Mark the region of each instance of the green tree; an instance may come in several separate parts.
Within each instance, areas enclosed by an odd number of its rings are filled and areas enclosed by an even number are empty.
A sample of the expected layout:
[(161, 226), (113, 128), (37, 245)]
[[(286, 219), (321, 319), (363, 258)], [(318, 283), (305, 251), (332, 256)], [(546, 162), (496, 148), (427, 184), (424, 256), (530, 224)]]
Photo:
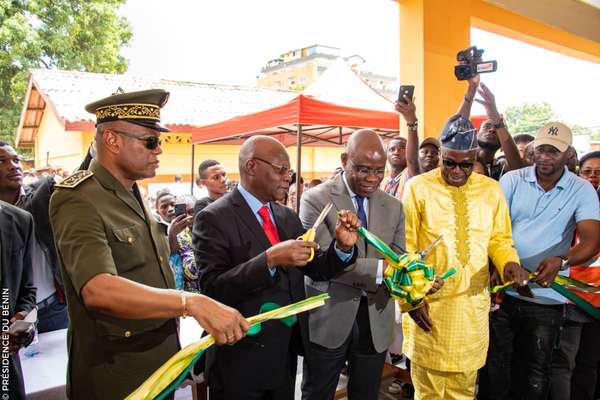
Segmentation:
[(556, 119), (556, 115), (550, 104), (543, 102), (545, 103), (525, 103), (520, 105), (507, 108), (504, 114), (506, 124), (511, 134), (528, 133), (533, 134), (546, 123)]
[(54, 68), (93, 72), (120, 73), (127, 69), (127, 60), (120, 55), (121, 48), (129, 43), (132, 34), (128, 21), (116, 13), (117, 8), (123, 4), (126, 0), (0, 0), (0, 140), (12, 142), (19, 119), (28, 82), (28, 69), (33, 68)]
[(572, 131), (573, 135), (585, 135), (589, 134), (589, 135), (593, 136), (594, 132), (593, 132), (592, 128), (583, 126), (578, 124), (568, 124)]

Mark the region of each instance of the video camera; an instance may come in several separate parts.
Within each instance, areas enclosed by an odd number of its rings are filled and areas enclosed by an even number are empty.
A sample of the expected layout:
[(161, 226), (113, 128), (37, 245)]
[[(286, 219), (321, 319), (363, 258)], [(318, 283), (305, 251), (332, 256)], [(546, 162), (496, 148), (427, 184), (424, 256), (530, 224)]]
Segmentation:
[(478, 49), (475, 45), (468, 48), (457, 53), (457, 60), (460, 64), (455, 66), (454, 73), (458, 80), (467, 80), (478, 74), (484, 73), (495, 72), (497, 68), (497, 61), (482, 61), (483, 49)]

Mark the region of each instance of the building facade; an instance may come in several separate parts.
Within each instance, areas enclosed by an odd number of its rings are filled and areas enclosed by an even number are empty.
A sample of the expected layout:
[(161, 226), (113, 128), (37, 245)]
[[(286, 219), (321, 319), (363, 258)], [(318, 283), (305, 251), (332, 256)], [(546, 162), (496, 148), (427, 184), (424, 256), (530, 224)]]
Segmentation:
[(361, 68), (365, 61), (361, 56), (355, 55), (344, 57), (340, 48), (317, 44), (311, 46), (289, 51), (270, 61), (261, 69), (261, 73), (257, 80), (257, 86), (267, 88), (295, 90), (301, 91), (314, 82), (337, 60), (342, 59), (348, 63), (359, 77), (371, 87), (390, 100), (394, 100), (397, 95), (398, 86), (396, 77), (382, 75)]

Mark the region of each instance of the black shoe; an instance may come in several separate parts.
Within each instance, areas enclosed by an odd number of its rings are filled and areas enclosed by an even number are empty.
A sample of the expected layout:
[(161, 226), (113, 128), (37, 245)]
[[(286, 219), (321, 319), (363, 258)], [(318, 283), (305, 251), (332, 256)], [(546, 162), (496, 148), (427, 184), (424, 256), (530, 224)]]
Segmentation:
[(400, 355), (392, 353), (390, 353), (390, 356), (392, 365), (396, 365), (400, 363), (401, 363), (404, 358), (404, 356), (400, 354)]

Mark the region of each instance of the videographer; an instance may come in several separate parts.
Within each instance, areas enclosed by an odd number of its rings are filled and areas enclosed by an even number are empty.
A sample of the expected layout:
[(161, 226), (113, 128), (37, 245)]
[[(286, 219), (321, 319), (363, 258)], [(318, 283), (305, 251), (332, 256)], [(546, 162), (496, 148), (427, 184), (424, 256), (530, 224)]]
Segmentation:
[[(479, 148), (478, 159), (482, 161), (489, 177), (498, 180), (505, 172), (525, 166), (521, 159), (518, 148), (507, 130), (502, 117), (497, 109), (494, 95), (485, 84), (479, 82), (479, 74), (492, 72), (496, 71), (497, 65), (496, 61), (482, 61), (483, 50), (473, 46), (457, 53), (457, 59), (459, 63), (455, 68), (455, 75), (458, 80), (468, 80), (469, 86), (459, 110), (460, 115), (469, 118), (473, 101), (476, 101), (484, 106), (488, 119), (483, 123), (477, 136)], [(494, 158), (501, 147), (505, 154), (506, 162), (500, 162)], [(476, 92), (480, 95), (482, 99), (475, 99)]]
[[(485, 109), (488, 118), (483, 122), (477, 135), (477, 139), (479, 147), (478, 154), (478, 158), (484, 165), (488, 176), (498, 181), (502, 175), (508, 171), (524, 167), (525, 165), (520, 156), (519, 151), (513, 139), (509, 133), (500, 114), (497, 109), (494, 95), (486, 85), (480, 82), (479, 75), (477, 75), (468, 80), (469, 85), (458, 113), (469, 119), (473, 101), (480, 103)], [(496, 154), (501, 147), (506, 157), (506, 163), (500, 162), (495, 158)], [(477, 92), (482, 99), (474, 98)]]

